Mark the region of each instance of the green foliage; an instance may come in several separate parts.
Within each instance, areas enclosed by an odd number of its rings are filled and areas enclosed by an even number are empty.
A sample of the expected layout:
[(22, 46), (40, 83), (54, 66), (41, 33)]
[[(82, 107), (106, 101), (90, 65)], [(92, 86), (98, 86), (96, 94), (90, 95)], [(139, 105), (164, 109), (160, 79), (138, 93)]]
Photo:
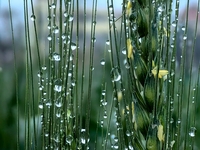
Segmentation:
[[(89, 2), (85, 0), (83, 2), (77, 1), (49, 1), (33, 3), (25, 0), (23, 5), (24, 13), (24, 44), (23, 59), (18, 55), (16, 39), (13, 30), (12, 16), (13, 12), (10, 4), (9, 9), (14, 55), (14, 69), (7, 73), (4, 67), (0, 74), (0, 83), (8, 82), (5, 87), (6, 91), (8, 84), (12, 89), (10, 95), (1, 93), (1, 106), (5, 105), (10, 109), (2, 110), (0, 126), (1, 140), (5, 143), (0, 149), (119, 149), (134, 149), (138, 150), (145, 149), (151, 150), (174, 149), (198, 149), (200, 146), (198, 142), (200, 135), (195, 131), (199, 129), (198, 121), (199, 107), (199, 64), (194, 65), (198, 67), (193, 67), (198, 23), (198, 12), (196, 19), (194, 33), (189, 40), (189, 32), (188, 17), (185, 23), (181, 49), (176, 44), (180, 35), (178, 31), (179, 0), (163, 0), (152, 1), (142, 0), (133, 0), (123, 1), (119, 19), (114, 18), (119, 15), (115, 9), (116, 5), (112, 0), (107, 2), (107, 13), (103, 15), (98, 6), (97, 0), (92, 0), (92, 8), (88, 9)], [(191, 53), (187, 56), (187, 41), (192, 40)], [(176, 68), (176, 60), (181, 53), (181, 60)], [(14, 143), (9, 146), (5, 139), (12, 139)], [(14, 137), (9, 132), (13, 131), (15, 126), (17, 130)], [(6, 79), (7, 74), (12, 74), (11, 80)], [(10, 131), (4, 134), (3, 127)], [(189, 0), (187, 4), (189, 10)], [(97, 26), (103, 22), (105, 24)]]

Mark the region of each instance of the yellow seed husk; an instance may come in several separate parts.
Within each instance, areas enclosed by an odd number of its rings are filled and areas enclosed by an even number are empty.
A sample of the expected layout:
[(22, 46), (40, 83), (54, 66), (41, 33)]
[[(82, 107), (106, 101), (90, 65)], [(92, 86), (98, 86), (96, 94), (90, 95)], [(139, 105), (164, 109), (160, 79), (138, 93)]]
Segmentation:
[(126, 13), (127, 16), (130, 16), (132, 12), (132, 2), (133, 1), (129, 0), (127, 4)]
[(158, 127), (158, 131), (157, 136), (159, 140), (160, 141), (164, 141), (164, 136), (163, 129), (163, 125), (159, 125)]
[[(168, 70), (159, 70), (158, 73), (158, 78), (161, 78), (167, 75), (168, 74)], [(151, 71), (155, 78), (157, 75), (157, 67), (156, 67)]]
[(130, 58), (134, 59), (133, 58), (133, 47), (130, 39), (127, 39), (127, 43), (128, 55), (127, 57)]

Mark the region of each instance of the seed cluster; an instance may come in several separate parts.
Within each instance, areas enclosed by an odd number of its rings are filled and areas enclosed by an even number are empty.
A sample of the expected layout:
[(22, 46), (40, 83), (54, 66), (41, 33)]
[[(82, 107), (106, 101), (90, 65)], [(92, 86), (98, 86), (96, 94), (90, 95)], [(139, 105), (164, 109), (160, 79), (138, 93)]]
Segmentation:
[(133, 1), (129, 0), (126, 7), (127, 32), (126, 36), (127, 40), (127, 56), (131, 65), (130, 71), (133, 89), (132, 98), (132, 112), (134, 128), (137, 133), (138, 138), (143, 143), (141, 147), (145, 147), (146, 149), (151, 150), (162, 149), (164, 141), (165, 110), (163, 89), (164, 85), (168, 72), (167, 70), (160, 68), (163, 68), (160, 52), (160, 44), (164, 37), (166, 32), (161, 32), (166, 29), (160, 25), (158, 9), (158, 2), (148, 2), (145, 0), (139, 0)]

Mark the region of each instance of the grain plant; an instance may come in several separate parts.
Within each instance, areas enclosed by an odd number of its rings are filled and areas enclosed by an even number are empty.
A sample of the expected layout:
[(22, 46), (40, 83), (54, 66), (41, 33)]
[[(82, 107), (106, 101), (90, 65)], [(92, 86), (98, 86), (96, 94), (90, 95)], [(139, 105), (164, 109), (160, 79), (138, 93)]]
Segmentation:
[[(13, 114), (15, 130), (13, 132), (13, 145), (9, 139), (1, 138), (5, 141), (0, 149), (60, 149), (65, 150), (90, 149), (151, 150), (194, 150), (200, 149), (199, 118), (199, 67), (198, 54), (199, 20), (199, 7), (200, 0), (193, 1), (195, 6), (191, 12), (192, 2), (175, 0), (83, 0), (50, 0), (42, 1), (24, 0), (22, 5), (23, 13), (23, 33), (20, 37), (16, 37), (16, 29), (13, 22), (14, 16), (13, 1), (8, 0), (9, 21), (11, 40), (14, 57), (12, 72), (13, 84)], [(1, 65), (0, 75), (2, 79), (6, 71)], [(22, 46), (23, 51), (19, 52), (18, 47), (19, 39)], [(186, 7), (181, 9), (183, 2)], [(192, 15), (195, 20), (190, 20)]]

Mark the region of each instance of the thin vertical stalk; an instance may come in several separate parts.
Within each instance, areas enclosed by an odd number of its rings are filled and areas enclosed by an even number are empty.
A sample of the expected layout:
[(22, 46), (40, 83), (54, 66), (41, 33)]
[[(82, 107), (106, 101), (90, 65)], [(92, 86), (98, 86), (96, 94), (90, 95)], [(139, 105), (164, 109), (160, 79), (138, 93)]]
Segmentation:
[[(28, 68), (27, 67), (27, 72), (26, 76), (27, 78), (27, 82), (28, 82), (26, 86), (27, 86), (27, 90), (26, 93), (28, 99), (29, 99), (28, 97), (31, 96), (30, 100), (28, 100), (29, 102), (26, 102), (28, 103), (27, 105), (31, 104), (30, 105), (32, 106), (30, 111), (33, 116), (33, 134), (34, 144), (34, 148), (37, 149), (36, 129), (35, 124), (35, 111), (34, 107), (35, 105), (34, 100), (35, 102), (34, 90), (33, 73), (33, 63), (31, 50), (30, 33), (28, 17), (28, 4), (27, 0), (24, 3), (24, 8), (25, 26), (25, 32), (27, 52), (27, 60), (26, 65)], [(28, 137), (29, 139), (30, 122), (30, 115), (29, 115), (28, 116)], [(29, 107), (28, 108), (28, 114), (29, 114)], [(29, 103), (30, 102), (32, 102), (33, 103)]]
[[(182, 57), (182, 63), (181, 61), (182, 66), (181, 71), (182, 69), (181, 75), (182, 73), (181, 79), (182, 77), (181, 92), (180, 96), (181, 94), (181, 100), (183, 97), (183, 87), (185, 79), (185, 61), (186, 55), (185, 57), (186, 49), (186, 44), (187, 40), (188, 39), (184, 39), (184, 42), (182, 55), (183, 59)], [(185, 38), (185, 37), (188, 32), (187, 33), (188, 29), (188, 23), (189, 17), (188, 19), (189, 14), (188, 16), (189, 12), (189, 0), (187, 0), (187, 4), (186, 17), (185, 28), (186, 26), (185, 30), (183, 39), (184, 38)], [(184, 149), (187, 149), (187, 145), (188, 131), (188, 124), (190, 123), (186, 122), (185, 132), (184, 139)], [(188, 113), (187, 112), (186, 119), (187, 120), (189, 116), (188, 117)], [(188, 91), (189, 93), (188, 94), (191, 92), (189, 91)], [(189, 101), (189, 99), (186, 100)], [(182, 121), (182, 118), (181, 119)]]
[[(192, 76), (193, 64), (194, 54), (196, 42), (197, 34), (198, 24), (199, 10), (199, 6), (196, 14), (196, 19), (195, 28), (194, 35), (195, 33), (193, 40), (192, 47), (191, 60), (190, 64), (189, 77), (189, 85), (187, 97), (186, 112), (186, 130), (184, 140), (185, 140), (184, 144), (184, 148), (186, 148), (187, 143), (185, 142), (188, 141), (188, 131), (187, 133), (189, 126), (190, 122), (189, 118), (190, 118), (189, 112), (190, 114), (190, 103), (191, 103), (190, 99), (192, 84)], [(198, 2), (198, 7), (199, 5), (199, 0)], [(188, 19), (188, 18), (187, 16), (187, 21)], [(186, 14), (188, 15), (188, 13)]]
[[(97, 4), (97, 0), (93, 0), (92, 13), (91, 31), (91, 36), (90, 34), (91, 39), (90, 44), (90, 56), (89, 60), (90, 58), (89, 67), (89, 74), (88, 91), (87, 99), (86, 116), (86, 125), (85, 123), (86, 129), (86, 140), (89, 140), (88, 139), (89, 133), (90, 116), (91, 106), (91, 93), (92, 85), (93, 71), (94, 67), (93, 69), (93, 64), (94, 48), (94, 44), (96, 41), (95, 35), (96, 29), (96, 22)], [(87, 142), (86, 146), (88, 146), (88, 141), (87, 141)]]
[(14, 96), (16, 96), (17, 110), (17, 116), (16, 114), (17, 118), (17, 146), (16, 144), (17, 150), (19, 150), (20, 147), (19, 146), (20, 142), (19, 144), (19, 125), (20, 127), (19, 122), (19, 94), (18, 83), (18, 79), (17, 64), (17, 60), (15, 44), (14, 31), (13, 26), (12, 11), (10, 0), (8, 0), (9, 6), (10, 23), (11, 28), (12, 40), (14, 56), (14, 66), (15, 70), (14, 68), (15, 72), (15, 91), (16, 95)]
[[(165, 136), (166, 142), (165, 140), (164, 147), (167, 149), (169, 147), (170, 137), (170, 124), (171, 114), (170, 107), (171, 109), (170, 104), (171, 98), (170, 94), (171, 96), (171, 92), (170, 88), (171, 86), (168, 80), (167, 87), (167, 98), (166, 111), (166, 115), (165, 124), (166, 122), (165, 131)], [(168, 62), (169, 58), (168, 57), (170, 45), (170, 38), (169, 38), (171, 35), (171, 14), (169, 12), (172, 8), (172, 0), (170, 0), (170, 2), (169, 7), (166, 0), (166, 12), (169, 19), (167, 19), (167, 36), (170, 36), (168, 37), (167, 38), (167, 42), (166, 46), (167, 44), (166, 55), (166, 59), (165, 64), (166, 62), (166, 68), (170, 69), (169, 68), (169, 64)]]
[[(174, 45), (173, 51), (172, 54), (171, 67), (170, 71), (170, 75), (173, 74), (174, 74), (171, 80), (172, 81), (171, 83), (173, 88), (176, 84), (175, 81), (177, 80), (175, 80), (177, 76), (176, 71), (178, 71), (175, 66), (176, 58), (175, 60), (176, 56), (176, 53), (177, 49), (176, 51), (177, 46), (176, 46), (178, 35), (177, 37), (178, 27), (178, 19), (176, 19), (176, 25), (174, 33), (174, 39), (172, 44)], [(180, 145), (180, 132), (181, 126), (179, 122), (181, 112), (180, 109), (182, 106), (180, 104), (180, 100), (178, 96), (178, 105), (177, 103), (178, 108), (177, 113), (178, 119), (177, 124), (178, 122), (177, 127), (177, 135), (179, 135), (175, 137), (175, 139), (176, 143), (175, 143), (177, 147), (176, 148), (178, 149)], [(176, 4), (175, 8), (176, 8), (175, 14), (175, 18), (178, 18), (179, 16), (179, 2), (180, 1), (176, 0)], [(175, 91), (176, 89), (175, 88), (173, 90), (173, 94), (171, 95), (174, 100), (175, 97)]]
[(76, 31), (77, 29), (76, 38), (76, 67), (75, 71), (76, 87), (75, 92), (76, 90), (75, 97), (75, 111), (76, 109), (75, 116), (75, 124), (76, 130), (75, 128), (75, 132), (78, 136), (78, 126), (79, 122), (78, 117), (80, 113), (79, 112), (79, 103), (78, 99), (79, 100), (78, 98), (79, 94), (78, 96), (79, 91), (78, 93), (79, 87), (78, 77), (79, 73), (79, 33), (80, 35), (79, 30), (79, 8), (80, 10), (79, 5), (79, 0), (76, 0), (76, 8), (77, 18), (76, 23), (77, 21)]
[(84, 20), (83, 18), (84, 21), (83, 26), (83, 49), (82, 62), (82, 66), (81, 81), (81, 87), (80, 102), (80, 107), (79, 111), (80, 110), (78, 114), (80, 115), (80, 121), (79, 128), (80, 126), (79, 135), (80, 136), (81, 129), (82, 125), (82, 118), (81, 114), (84, 113), (81, 111), (83, 111), (82, 107), (83, 109), (84, 92), (86, 91), (84, 91), (85, 77), (85, 61), (86, 45), (86, 18), (87, 20), (86, 13), (87, 15), (86, 11), (87, 9), (86, 4), (86, 0), (84, 0), (83, 13), (84, 17), (83, 15)]

